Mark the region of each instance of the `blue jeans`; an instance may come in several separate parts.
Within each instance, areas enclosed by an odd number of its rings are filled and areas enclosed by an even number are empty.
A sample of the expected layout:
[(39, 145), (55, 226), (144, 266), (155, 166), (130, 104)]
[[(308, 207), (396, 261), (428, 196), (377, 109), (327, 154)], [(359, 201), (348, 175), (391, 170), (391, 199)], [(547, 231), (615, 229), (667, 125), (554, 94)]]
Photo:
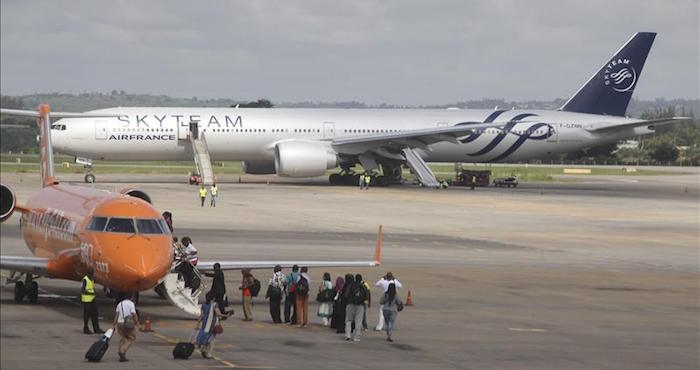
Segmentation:
[(388, 336), (391, 336), (393, 327), (397, 316), (393, 311), (389, 310), (383, 310), (383, 316), (385, 321), (386, 327), (386, 331)]

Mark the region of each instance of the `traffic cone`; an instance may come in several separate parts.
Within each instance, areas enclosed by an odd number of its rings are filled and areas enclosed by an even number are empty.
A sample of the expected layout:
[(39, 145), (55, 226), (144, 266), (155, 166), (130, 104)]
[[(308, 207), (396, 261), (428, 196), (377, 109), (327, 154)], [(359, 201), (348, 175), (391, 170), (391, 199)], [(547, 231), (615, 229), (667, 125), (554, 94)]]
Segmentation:
[(413, 306), (411, 291), (409, 289), (407, 296), (405, 305), (408, 306)]
[(151, 319), (151, 315), (150, 314), (146, 316), (146, 320), (145, 320), (143, 328), (140, 330), (143, 332), (153, 332), (151, 325), (152, 325)]

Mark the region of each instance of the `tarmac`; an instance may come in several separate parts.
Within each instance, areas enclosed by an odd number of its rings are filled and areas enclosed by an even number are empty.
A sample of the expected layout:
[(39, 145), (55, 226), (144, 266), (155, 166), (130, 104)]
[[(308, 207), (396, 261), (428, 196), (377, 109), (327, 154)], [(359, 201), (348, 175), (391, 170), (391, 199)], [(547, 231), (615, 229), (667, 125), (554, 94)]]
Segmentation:
[[(320, 324), (315, 301), (310, 305), (310, 327), (304, 329), (272, 324), (264, 297), (254, 299), (254, 322), (243, 322), (239, 294), (240, 272), (226, 272), (227, 290), (237, 314), (223, 322), (224, 333), (217, 338), (213, 361), (195, 355), (188, 361), (172, 360), (173, 342), (188, 339), (196, 322), (151, 292), (142, 292), (138, 309), (153, 320), (154, 333), (138, 333), (127, 364), (117, 362), (116, 337), (101, 364), (88, 364), (83, 358), (88, 346), (99, 337), (82, 334), (82, 310), (76, 299), (80, 282), (39, 279), (41, 294), (37, 305), (13, 303), (11, 285), (3, 286), (0, 296), (0, 368), (5, 369), (121, 369), (138, 365), (154, 368), (343, 369), (399, 368), (404, 369), (692, 369), (700, 368), (700, 176), (696, 168), (689, 174), (661, 176), (580, 176), (576, 182), (522, 184), (517, 188), (476, 188), (426, 189), (408, 185), (359, 191), (356, 187), (332, 187), (320, 179), (290, 181), (271, 177), (234, 176), (220, 179), (218, 207), (200, 207), (196, 187), (184, 184), (185, 178), (168, 175), (99, 175), (97, 187), (115, 191), (131, 185), (149, 193), (157, 209), (173, 211), (176, 236), (190, 236), (199, 250), (200, 260), (304, 260), (371, 259), (378, 225), (384, 225), (383, 263), (379, 268), (311, 270), (313, 293), (324, 270), (335, 276), (359, 272), (371, 283), (390, 270), (405, 286), (398, 291), (403, 300), (410, 289), (414, 303), (399, 314), (393, 343), (386, 342), (384, 333), (365, 331), (360, 342), (349, 342)], [(2, 255), (31, 255), (20, 237), (17, 214), (0, 226)], [(21, 202), (38, 190), (38, 175), (2, 173), (2, 182), (12, 187)], [(112, 302), (104, 296), (99, 298), (103, 327), (112, 321)], [(378, 307), (372, 304), (367, 317), (371, 328), (377, 323)], [(253, 271), (265, 286), (271, 271)], [(65, 175), (63, 181), (81, 181), (81, 175)], [(373, 288), (374, 301), (381, 293)]]

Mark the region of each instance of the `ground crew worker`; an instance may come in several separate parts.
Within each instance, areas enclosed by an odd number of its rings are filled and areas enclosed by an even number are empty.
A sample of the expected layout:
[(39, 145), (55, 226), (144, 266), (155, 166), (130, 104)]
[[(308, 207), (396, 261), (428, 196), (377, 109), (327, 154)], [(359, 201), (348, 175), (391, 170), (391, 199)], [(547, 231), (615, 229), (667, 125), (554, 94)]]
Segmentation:
[(364, 188), (365, 184), (365, 180), (364, 175), (359, 175), (359, 189), (362, 190)]
[(218, 192), (218, 188), (215, 182), (213, 184), (211, 187), (210, 207), (216, 207), (216, 201)]
[(201, 207), (205, 206), (204, 205), (207, 193), (207, 191), (204, 185), (203, 184), (200, 188), (199, 193), (201, 201)]
[(371, 176), (368, 174), (367, 173), (364, 177), (365, 183), (365, 189), (369, 189), (370, 184), (371, 180)]
[(93, 334), (88, 327), (88, 319), (91, 319), (93, 329), (95, 333), (105, 333), (99, 328), (98, 313), (94, 281), (94, 271), (92, 268), (88, 268), (87, 274), (82, 278), (81, 296), (81, 300), (83, 307), (84, 328), (83, 330), (84, 334)]
[(476, 181), (476, 177), (475, 175), (471, 175), (471, 184), (470, 189), (473, 190), (475, 189)]

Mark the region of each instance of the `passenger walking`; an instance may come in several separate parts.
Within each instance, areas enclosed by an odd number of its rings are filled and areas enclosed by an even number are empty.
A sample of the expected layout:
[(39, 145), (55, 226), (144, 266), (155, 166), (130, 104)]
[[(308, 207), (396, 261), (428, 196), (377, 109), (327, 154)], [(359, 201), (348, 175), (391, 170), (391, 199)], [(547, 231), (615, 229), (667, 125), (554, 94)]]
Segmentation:
[[(360, 341), (362, 320), (364, 309), (364, 301), (366, 298), (366, 293), (363, 285), (359, 282), (354, 281), (353, 275), (348, 274), (346, 277), (345, 288), (347, 303), (345, 317), (345, 337), (347, 341), (353, 340), (357, 342)], [(353, 333), (352, 326), (354, 322), (355, 329)]]
[(226, 291), (224, 274), (219, 263), (215, 263), (213, 266), (214, 270), (214, 274), (208, 275), (213, 277), (212, 283), (210, 291), (213, 295), (219, 309), (225, 317), (233, 314), (233, 310), (229, 312), (225, 310), (227, 303), (225, 298), (226, 296)]
[(210, 207), (216, 207), (216, 203), (218, 192), (218, 188), (216, 184), (217, 183), (213, 183), (210, 190), (211, 191), (210, 202)]
[(252, 312), (252, 297), (251, 288), (254, 284), (254, 278), (249, 269), (241, 269), (242, 276), (242, 280), (241, 284), (239, 288), (242, 292), (242, 303), (244, 314), (244, 321), (253, 321)]
[(330, 329), (336, 329), (336, 333), (344, 333), (345, 306), (340, 302), (343, 301), (345, 281), (342, 277), (338, 276), (336, 280), (336, 283), (334, 288), (336, 293), (333, 302), (332, 316), (331, 320)]
[(332, 315), (332, 304), (334, 296), (332, 286), (330, 273), (326, 272), (323, 276), (323, 280), (319, 287), (319, 297), (321, 298), (319, 306), (317, 313), (317, 316), (322, 318), (323, 326), (327, 327), (330, 323)]
[(83, 316), (84, 326), (83, 330), (84, 334), (93, 334), (88, 327), (88, 320), (91, 320), (93, 329), (95, 333), (104, 333), (104, 331), (100, 329), (98, 317), (98, 309), (96, 299), (96, 295), (94, 283), (94, 271), (92, 268), (88, 268), (86, 275), (82, 278), (81, 296), (81, 300), (83, 307)]
[(393, 328), (399, 312), (403, 309), (403, 303), (397, 295), (395, 283), (390, 283), (387, 290), (380, 299), (380, 303), (383, 308), (383, 315), (386, 322), (387, 341), (393, 342), (391, 337)]
[(360, 282), (365, 290), (366, 294), (366, 298), (364, 302), (364, 310), (362, 322), (362, 330), (368, 330), (367, 317), (367, 310), (371, 305), (371, 293), (369, 284), (363, 280), (362, 274), (356, 274), (355, 279), (356, 282)]
[[(288, 324), (292, 324), (292, 325), (297, 323), (297, 312), (296, 303), (295, 284), (297, 277), (299, 274), (299, 269), (298, 265), (293, 265), (292, 271), (287, 274), (284, 281), (286, 295), (285, 300), (285, 311), (284, 309), (285, 323)], [(292, 310), (293, 310), (293, 314), (289, 317)]]
[(301, 268), (301, 272), (297, 278), (295, 292), (296, 296), (297, 318), (297, 322), (300, 328), (308, 326), (308, 316), (309, 296), (310, 286), (312, 281), (308, 273), (308, 267), (305, 266)]
[(268, 289), (266, 294), (266, 298), (269, 298), (269, 306), (271, 317), (274, 323), (281, 323), (280, 311), (283, 288), (284, 288), (284, 276), (281, 271), (282, 269), (280, 265), (276, 265), (272, 276), (269, 281)]
[[(380, 280), (376, 282), (375, 287), (382, 287), (382, 294), (387, 292), (389, 286), (392, 282), (397, 289), (402, 287), (402, 284), (395, 278), (391, 272), (387, 272)], [(380, 306), (380, 310), (378, 322), (375, 328), (376, 331), (380, 331), (383, 329), (385, 322), (383, 315), (383, 308), (384, 307)]]
[(195, 330), (198, 331), (195, 343), (204, 358), (212, 358), (214, 339), (217, 333), (216, 330), (217, 325), (222, 317), (222, 314), (215, 300), (214, 294), (211, 291), (206, 294), (206, 302), (201, 307), (200, 315)]
[(206, 199), (207, 191), (204, 185), (201, 185), (199, 192), (201, 203), (201, 207), (204, 207), (205, 199)]
[(135, 305), (131, 298), (130, 294), (129, 296), (123, 296), (121, 301), (117, 304), (115, 317), (114, 318), (114, 324), (120, 337), (118, 353), (120, 362), (124, 362), (128, 361), (125, 355), (127, 351), (135, 341), (136, 328), (140, 325), (138, 314), (135, 308)]

